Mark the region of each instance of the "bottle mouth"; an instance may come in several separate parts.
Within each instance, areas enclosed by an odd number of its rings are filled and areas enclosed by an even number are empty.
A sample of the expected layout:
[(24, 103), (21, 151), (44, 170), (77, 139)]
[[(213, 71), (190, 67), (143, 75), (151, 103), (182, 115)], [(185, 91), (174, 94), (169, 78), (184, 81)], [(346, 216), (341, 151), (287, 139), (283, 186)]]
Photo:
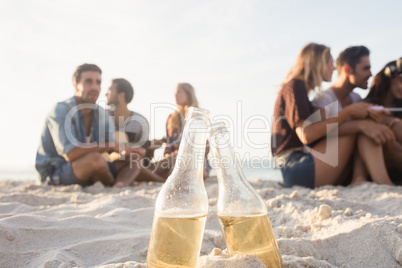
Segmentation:
[(208, 110), (196, 107), (189, 107), (188, 110), (187, 115), (185, 120), (187, 120), (191, 118), (192, 117), (204, 117), (209, 119), (210, 113), (210, 111)]
[(186, 121), (185, 125), (189, 130), (186, 135), (183, 132), (183, 137), (192, 133), (195, 131), (197, 132), (201, 132), (206, 133), (208, 137), (210, 134), (210, 127), (211, 123), (210, 118), (210, 113), (208, 110), (196, 107), (189, 107), (188, 110), (185, 120)]
[(211, 136), (218, 134), (228, 134), (229, 132), (226, 126), (225, 122), (221, 121), (219, 121), (211, 124)]
[(211, 124), (211, 132), (219, 130), (226, 130), (226, 126), (225, 122), (221, 121), (217, 121), (219, 122), (215, 122)]
[(229, 130), (227, 128), (225, 122), (221, 121), (219, 121), (211, 124), (210, 133), (210, 143), (211, 147), (222, 148), (229, 147), (227, 146), (231, 147), (230, 136)]

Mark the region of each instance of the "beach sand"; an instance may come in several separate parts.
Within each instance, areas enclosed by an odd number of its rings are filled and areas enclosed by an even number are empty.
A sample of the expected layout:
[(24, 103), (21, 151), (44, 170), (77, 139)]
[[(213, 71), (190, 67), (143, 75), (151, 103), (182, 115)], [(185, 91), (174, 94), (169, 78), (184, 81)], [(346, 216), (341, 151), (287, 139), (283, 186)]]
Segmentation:
[[(37, 185), (34, 181), (0, 181), (0, 267), (145, 267), (146, 257), (153, 217), (155, 200), (162, 184), (141, 183), (137, 186), (120, 189), (106, 188), (99, 183), (89, 187), (71, 186), (58, 187)], [(384, 267), (389, 268), (402, 266), (402, 187), (379, 186), (371, 183), (367, 183), (353, 188), (328, 186), (313, 190), (299, 187), (283, 188), (277, 182), (255, 179), (250, 181), (266, 203), (285, 267), (351, 267)], [(228, 257), (216, 214), (216, 206), (218, 194), (218, 186), (215, 178), (209, 178), (206, 183), (210, 206), (200, 256), (200, 267), (265, 267), (254, 258), (249, 256)]]

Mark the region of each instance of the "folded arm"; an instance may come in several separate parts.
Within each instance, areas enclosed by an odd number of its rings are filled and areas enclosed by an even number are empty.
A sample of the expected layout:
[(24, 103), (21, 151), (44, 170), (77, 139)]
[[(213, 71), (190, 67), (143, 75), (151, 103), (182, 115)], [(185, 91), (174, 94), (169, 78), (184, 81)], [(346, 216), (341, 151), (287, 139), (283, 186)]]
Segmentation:
[[(340, 127), (347, 120), (351, 118), (363, 119), (363, 118), (367, 117), (369, 104), (365, 103), (359, 103), (350, 106), (342, 110), (336, 117), (332, 117), (328, 119), (325, 119), (325, 110), (320, 109), (321, 118), (324, 118), (324, 119), (313, 123), (305, 122), (309, 119), (299, 121), (296, 125), (296, 132), (300, 140), (304, 144), (310, 144), (315, 141), (323, 137), (325, 137), (333, 130)], [(351, 132), (350, 134), (358, 132), (356, 128), (355, 132)]]
[(70, 162), (74, 161), (82, 156), (92, 152), (96, 152), (101, 153), (108, 151), (116, 151), (114, 143), (107, 143), (103, 146), (101, 146), (97, 145), (93, 147), (90, 148), (86, 147), (80, 147), (78, 146), (73, 148), (72, 150), (67, 153), (65, 157), (66, 161)]

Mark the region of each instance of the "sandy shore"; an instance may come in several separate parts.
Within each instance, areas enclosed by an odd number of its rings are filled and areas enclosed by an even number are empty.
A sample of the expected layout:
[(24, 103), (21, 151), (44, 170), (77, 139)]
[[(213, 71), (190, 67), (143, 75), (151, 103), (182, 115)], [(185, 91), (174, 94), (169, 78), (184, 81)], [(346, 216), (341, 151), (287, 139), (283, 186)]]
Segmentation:
[[(143, 184), (122, 189), (105, 188), (101, 183), (85, 188), (78, 186), (56, 187), (36, 185), (34, 181), (0, 181), (0, 253), (1, 267), (145, 267), (146, 256), (153, 216), (155, 200), (162, 184)], [(289, 189), (283, 188), (276, 182), (254, 179), (252, 183), (266, 203), (285, 267), (365, 267), (402, 267), (402, 187), (380, 186), (368, 183), (353, 188), (337, 187), (325, 187), (313, 190), (298, 187)], [(200, 267), (265, 267), (252, 257), (242, 256), (228, 257), (225, 245), (216, 216), (216, 205), (218, 193), (218, 186), (215, 178), (209, 178), (206, 183), (210, 206), (201, 252)]]

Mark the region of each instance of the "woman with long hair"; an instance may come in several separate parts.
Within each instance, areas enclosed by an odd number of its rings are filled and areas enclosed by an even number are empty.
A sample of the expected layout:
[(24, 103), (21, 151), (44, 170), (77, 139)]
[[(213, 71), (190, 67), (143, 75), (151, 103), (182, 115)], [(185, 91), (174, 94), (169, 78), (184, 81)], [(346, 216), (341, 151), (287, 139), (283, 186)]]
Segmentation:
[[(372, 82), (369, 93), (365, 99), (366, 102), (390, 108), (402, 108), (402, 57), (399, 60), (388, 62), (381, 70), (378, 74), (376, 74)], [(383, 116), (373, 117), (374, 120), (388, 126), (394, 133), (397, 141), (393, 144), (385, 144), (383, 147), (384, 160), (389, 174), (393, 181), (397, 184), (402, 184), (402, 170), (402, 112), (392, 112), (392, 114)]]
[(166, 145), (164, 153), (165, 157), (177, 154), (181, 138), (182, 132), (184, 129), (184, 120), (186, 116), (189, 107), (198, 107), (198, 101), (195, 94), (194, 88), (190, 84), (186, 83), (179, 83), (176, 88), (175, 93), (175, 97), (177, 108), (168, 118), (166, 124)]
[[(177, 106), (176, 110), (171, 114), (169, 116), (166, 123), (166, 146), (164, 152), (164, 158), (156, 162), (152, 163), (146, 168), (142, 168), (137, 180), (165, 181), (171, 173), (174, 167), (184, 128), (185, 118), (190, 107), (198, 107), (198, 101), (195, 94), (194, 88), (188, 83), (179, 83), (176, 87), (175, 94), (175, 98)], [(211, 168), (206, 157), (209, 151), (207, 146), (204, 165), (204, 171), (203, 173), (204, 179), (208, 177)]]
[[(308, 97), (308, 93), (320, 87), (323, 81), (330, 82), (334, 70), (333, 61), (329, 48), (324, 45), (314, 43), (310, 43), (303, 48), (298, 56), (295, 64), (291, 69), (281, 87), (275, 104), (271, 138), (271, 151), (281, 169), (285, 185), (289, 187), (296, 185), (312, 188), (330, 184), (334, 185), (345, 183), (348, 165), (354, 153), (357, 133), (338, 136), (338, 128), (342, 128), (342, 123), (352, 119), (363, 119), (367, 117), (370, 104), (362, 102), (353, 104), (346, 107), (335, 117), (325, 119), (325, 111), (314, 108)], [(379, 168), (380, 172), (378, 176), (382, 178), (386, 170)], [(385, 183), (392, 183), (387, 181), (385, 176)]]
[[(181, 139), (184, 128), (184, 120), (190, 107), (199, 107), (198, 101), (195, 94), (194, 88), (188, 83), (179, 83), (176, 88), (175, 94), (175, 98), (177, 106), (177, 109), (168, 117), (166, 125), (166, 145), (164, 155), (167, 159), (171, 159), (170, 163), (172, 163), (171, 167), (168, 174), (170, 174), (171, 170), (174, 165), (180, 144)], [(207, 158), (207, 155), (209, 151), (209, 147), (207, 142), (206, 147), (207, 145), (205, 156), (203, 176), (205, 180), (209, 176), (209, 172), (211, 168)]]
[[(365, 99), (366, 101), (377, 105), (381, 105), (385, 107), (402, 107), (402, 57), (401, 59), (387, 63), (381, 70), (378, 74), (376, 74), (372, 82), (369, 93)], [(394, 117), (402, 118), (402, 112), (393, 113)]]

